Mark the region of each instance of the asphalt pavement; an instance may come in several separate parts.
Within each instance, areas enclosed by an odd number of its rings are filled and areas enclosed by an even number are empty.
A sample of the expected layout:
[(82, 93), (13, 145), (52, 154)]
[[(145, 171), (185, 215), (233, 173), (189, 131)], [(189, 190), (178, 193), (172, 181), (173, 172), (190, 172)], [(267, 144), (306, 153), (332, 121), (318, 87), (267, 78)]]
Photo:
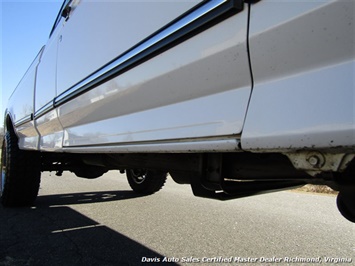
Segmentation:
[(163, 189), (154, 195), (141, 197), (132, 192), (124, 176), (113, 170), (102, 177), (94, 180), (81, 179), (67, 173), (60, 177), (47, 173), (42, 174), (41, 188), (35, 207), (8, 209), (0, 207), (0, 265), (136, 265), (147, 264), (161, 265), (167, 262), (173, 265), (309, 265), (316, 264), (337, 265), (350, 265), (355, 263), (355, 225), (344, 219), (337, 211), (334, 196), (292, 192), (281, 192), (222, 202), (194, 197), (188, 185), (177, 185), (170, 178)]

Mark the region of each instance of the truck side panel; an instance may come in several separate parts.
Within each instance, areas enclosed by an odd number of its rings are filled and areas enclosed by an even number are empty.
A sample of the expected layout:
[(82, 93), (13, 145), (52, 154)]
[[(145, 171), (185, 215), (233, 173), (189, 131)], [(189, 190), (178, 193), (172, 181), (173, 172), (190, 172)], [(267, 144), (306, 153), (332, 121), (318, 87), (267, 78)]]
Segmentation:
[(33, 118), (34, 110), (34, 99), (36, 80), (37, 70), (44, 48), (42, 48), (32, 63), (22, 79), (11, 96), (9, 100), (8, 106), (9, 106), (8, 112), (11, 116), (12, 121), (15, 127), (16, 132), (19, 138), (19, 147), (22, 149), (38, 149), (39, 139), (39, 135), (36, 129)]
[(254, 87), (242, 137), (242, 147), (246, 150), (288, 150), (348, 147), (346, 148), (353, 151), (355, 143), (355, 85), (354, 80), (355, 70), (355, 29), (354, 25), (355, 9), (355, 1), (317, 1), (307, 2), (303, 1), (279, 2), (264, 0), (252, 6), (251, 13), (250, 36), (250, 49), (252, 69), (254, 78)]
[(57, 94), (59, 95), (96, 71), (138, 43), (194, 6), (198, 4), (202, 0), (177, 1), (173, 0), (157, 1), (92, 1), (83, 0), (79, 1), (74, 1), (71, 5), (72, 10), (61, 32), (58, 50), (57, 71)]

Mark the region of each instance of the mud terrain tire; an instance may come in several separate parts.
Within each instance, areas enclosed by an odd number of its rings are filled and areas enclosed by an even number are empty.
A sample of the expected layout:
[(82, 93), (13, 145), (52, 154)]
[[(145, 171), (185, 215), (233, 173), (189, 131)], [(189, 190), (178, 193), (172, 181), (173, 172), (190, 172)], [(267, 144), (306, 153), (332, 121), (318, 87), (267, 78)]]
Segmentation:
[(165, 183), (167, 177), (167, 173), (158, 171), (154, 171), (141, 169), (127, 169), (126, 172), (128, 182), (131, 188), (137, 193), (145, 195), (153, 194), (161, 189)]

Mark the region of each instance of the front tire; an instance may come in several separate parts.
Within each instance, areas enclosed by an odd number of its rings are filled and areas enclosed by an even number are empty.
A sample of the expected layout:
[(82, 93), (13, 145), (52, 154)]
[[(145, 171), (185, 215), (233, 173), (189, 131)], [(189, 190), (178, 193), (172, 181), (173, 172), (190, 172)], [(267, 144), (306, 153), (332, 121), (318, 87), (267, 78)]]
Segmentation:
[(355, 191), (340, 191), (337, 197), (337, 206), (340, 213), (348, 220), (354, 223), (355, 223)]
[(130, 186), (135, 192), (141, 194), (146, 195), (153, 194), (161, 189), (165, 183), (167, 177), (167, 173), (163, 172), (147, 170), (143, 169), (127, 169), (126, 172), (127, 179)]
[(40, 154), (36, 151), (30, 151), (20, 150), (18, 146), (18, 139), (13, 131), (7, 131), (4, 138), (2, 149), (1, 168), (0, 191), (1, 202), (4, 207), (19, 207), (32, 205), (36, 198), (38, 193), (40, 182)]

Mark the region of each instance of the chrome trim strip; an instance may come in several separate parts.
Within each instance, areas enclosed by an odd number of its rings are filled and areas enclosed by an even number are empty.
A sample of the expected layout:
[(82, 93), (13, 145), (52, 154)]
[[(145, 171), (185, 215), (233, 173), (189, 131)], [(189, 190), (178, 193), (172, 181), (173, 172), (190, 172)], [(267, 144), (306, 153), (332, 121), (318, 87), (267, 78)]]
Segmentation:
[(48, 103), (35, 112), (34, 117), (36, 118), (40, 117), (49, 112), (53, 110), (54, 110), (55, 106), (54, 108), (54, 101), (52, 101)]
[[(161, 142), (143, 142), (123, 144), (121, 143), (114, 143), (99, 145), (92, 146), (88, 145), (78, 146), (63, 146), (63, 151), (73, 153), (130, 153), (134, 152), (145, 153), (178, 153), (182, 153), (213, 152), (217, 151), (224, 152), (236, 152), (241, 151), (240, 146), (240, 138), (227, 138), (225, 139), (209, 139), (193, 140), (180, 141), (182, 140), (175, 141), (173, 140)], [(186, 147), (190, 147), (187, 152)]]
[(15, 122), (15, 127), (18, 127), (30, 122), (33, 121), (33, 114), (29, 115)]
[(212, 0), (210, 1), (205, 1), (186, 13), (144, 40), (121, 55), (113, 61), (72, 87), (55, 98), (54, 105), (56, 107), (87, 91), (95, 86), (99, 85), (107, 80), (124, 72), (150, 58), (158, 52), (164, 51), (173, 45), (178, 39), (189, 38), (188, 35), (223, 15), (230, 13), (234, 14), (243, 10), (243, 0)]

